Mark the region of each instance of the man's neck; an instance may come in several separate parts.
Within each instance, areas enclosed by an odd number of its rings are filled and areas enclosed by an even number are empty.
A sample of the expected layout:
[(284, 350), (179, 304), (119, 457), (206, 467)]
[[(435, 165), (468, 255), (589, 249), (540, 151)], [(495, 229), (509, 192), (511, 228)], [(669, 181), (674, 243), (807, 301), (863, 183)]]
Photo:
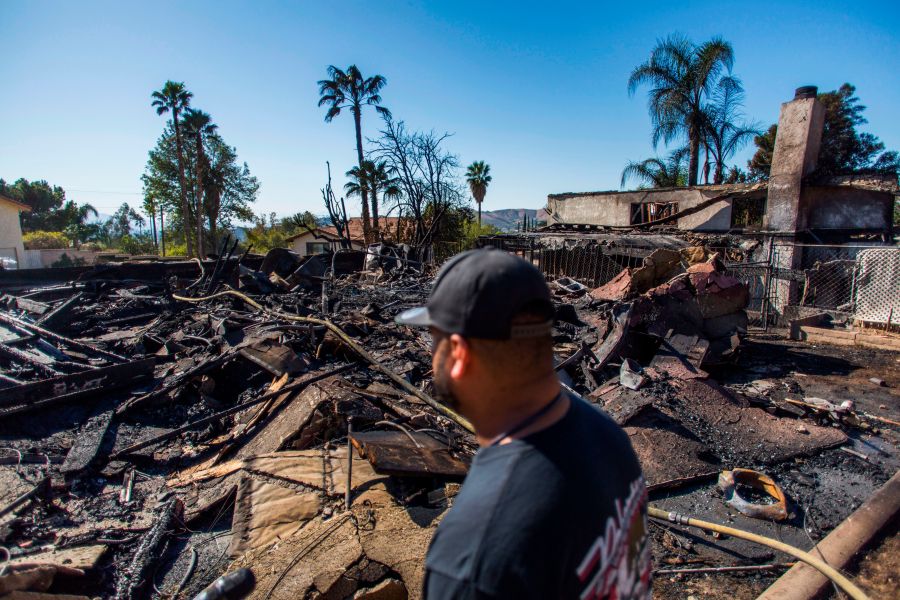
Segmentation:
[(509, 437), (506, 434), (543, 409), (554, 400), (561, 391), (561, 386), (554, 372), (546, 377), (531, 382), (526, 386), (507, 387), (490, 390), (483, 394), (474, 405), (483, 409), (467, 416), (471, 421), (476, 431), (476, 438), (480, 446), (486, 446), (496, 443), (503, 444), (515, 438), (521, 438), (551, 426), (565, 415), (569, 407), (568, 397), (564, 395), (562, 399), (532, 423)]

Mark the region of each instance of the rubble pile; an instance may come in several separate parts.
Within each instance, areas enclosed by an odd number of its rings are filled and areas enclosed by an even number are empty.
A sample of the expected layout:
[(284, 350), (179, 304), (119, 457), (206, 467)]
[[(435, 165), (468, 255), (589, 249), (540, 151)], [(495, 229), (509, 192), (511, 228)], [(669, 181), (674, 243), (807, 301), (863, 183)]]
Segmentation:
[[(114, 598), (193, 597), (224, 574), (252, 589), (249, 597), (418, 598), (428, 540), (458, 490), (476, 446), (467, 421), (431, 398), (429, 334), (397, 326), (393, 316), (426, 300), (435, 273), (400, 248), (384, 247), (367, 256), (359, 251), (304, 257), (280, 249), (255, 262), (226, 253), (216, 260), (120, 271), (108, 265), (67, 283), (6, 290), (0, 301), (0, 540), (10, 555), (0, 576), (0, 598), (19, 593)], [(679, 251), (656, 250), (639, 269), (626, 269), (606, 285), (591, 291), (573, 279), (552, 282), (558, 311), (554, 332), (560, 377), (568, 387), (607, 411), (630, 435), (652, 491), (674, 489), (715, 477), (725, 468), (772, 468), (847, 442), (848, 422), (820, 423), (760, 401), (760, 396), (719, 385), (708, 373), (738, 360), (746, 325), (747, 288), (724, 274), (717, 255), (700, 246)]]

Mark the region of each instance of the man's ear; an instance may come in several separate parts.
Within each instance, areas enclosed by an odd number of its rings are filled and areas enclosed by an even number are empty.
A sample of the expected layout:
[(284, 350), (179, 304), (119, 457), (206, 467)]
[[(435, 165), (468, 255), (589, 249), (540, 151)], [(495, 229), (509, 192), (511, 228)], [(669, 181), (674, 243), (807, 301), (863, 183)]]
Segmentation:
[(459, 334), (452, 334), (449, 339), (450, 347), (450, 357), (452, 361), (450, 372), (451, 379), (460, 379), (469, 371), (472, 354), (472, 350), (467, 340)]

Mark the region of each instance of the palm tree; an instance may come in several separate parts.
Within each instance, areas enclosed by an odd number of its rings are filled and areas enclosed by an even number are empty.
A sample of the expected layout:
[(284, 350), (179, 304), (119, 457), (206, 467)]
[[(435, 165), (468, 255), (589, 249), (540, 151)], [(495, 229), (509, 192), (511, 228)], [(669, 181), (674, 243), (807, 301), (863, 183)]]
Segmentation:
[(396, 175), (396, 171), (384, 161), (376, 162), (369, 160), (364, 160), (362, 171), (356, 166), (345, 173), (349, 180), (344, 187), (347, 196), (361, 195), (364, 189), (371, 193), (372, 225), (372, 232), (376, 240), (381, 240), (379, 219), (378, 195), (381, 191), (383, 199), (398, 198), (401, 194), (399, 179)]
[(394, 199), (399, 199), (402, 194), (400, 180), (395, 169), (387, 163), (388, 162), (383, 160), (378, 162), (369, 161), (367, 178), (372, 194), (372, 200), (371, 200), (373, 212), (374, 228), (377, 236), (379, 233), (378, 214), (378, 195), (380, 191), (383, 200)]
[[(362, 142), (361, 115), (364, 106), (374, 106), (379, 113), (386, 117), (390, 117), (390, 112), (387, 108), (380, 106), (382, 99), (379, 93), (386, 83), (386, 79), (379, 74), (365, 79), (355, 65), (348, 66), (346, 72), (332, 65), (327, 68), (329, 79), (318, 81), (320, 98), (317, 106), (329, 105), (324, 120), (329, 123), (345, 109), (350, 109), (354, 119), (358, 160), (357, 165), (362, 173), (364, 158)], [(371, 228), (367, 188), (364, 184), (360, 189), (364, 235), (367, 244), (371, 238)]]
[(185, 171), (179, 114), (189, 106), (192, 95), (185, 87), (183, 82), (176, 82), (168, 80), (161, 89), (152, 93), (152, 106), (156, 108), (157, 114), (162, 115), (171, 111), (176, 140), (176, 151), (179, 173), (180, 194), (183, 216), (183, 224), (188, 257), (193, 256), (191, 234), (190, 211), (187, 198), (187, 192), (185, 182)]
[(705, 104), (724, 69), (730, 72), (734, 58), (732, 46), (718, 36), (696, 47), (687, 37), (676, 34), (657, 42), (648, 61), (641, 64), (632, 71), (628, 83), (629, 94), (633, 95), (639, 86), (646, 83), (651, 86), (648, 103), (653, 127), (652, 140), (655, 147), (661, 139), (666, 144), (679, 135), (687, 136), (689, 150), (688, 185), (697, 185), (700, 147), (706, 128)]
[(185, 112), (183, 120), (186, 135), (193, 139), (195, 144), (195, 162), (194, 175), (196, 230), (198, 254), (201, 258), (205, 255), (204, 251), (203, 230), (203, 195), (204, 183), (209, 171), (209, 161), (205, 154), (203, 142), (205, 137), (214, 133), (218, 127), (213, 123), (210, 115), (201, 110), (188, 108)]
[[(713, 95), (712, 101), (707, 108), (707, 128), (703, 145), (712, 153), (712, 162), (714, 166), (713, 184), (723, 183), (726, 161), (751, 139), (761, 133), (757, 124), (744, 124), (741, 108), (745, 95), (739, 78), (727, 76), (720, 80)], [(708, 164), (704, 167), (708, 173)]]
[(477, 204), (478, 210), (478, 226), (480, 231), (481, 225), (481, 206), (486, 194), (487, 188), (492, 180), (490, 173), (490, 165), (482, 161), (476, 161), (467, 167), (466, 178), (471, 193)]
[(622, 173), (621, 184), (623, 188), (629, 179), (635, 179), (640, 182), (639, 187), (647, 186), (657, 188), (684, 186), (686, 180), (685, 159), (688, 155), (688, 148), (680, 148), (671, 153), (669, 157), (664, 160), (656, 157), (637, 162), (633, 161), (628, 163)]

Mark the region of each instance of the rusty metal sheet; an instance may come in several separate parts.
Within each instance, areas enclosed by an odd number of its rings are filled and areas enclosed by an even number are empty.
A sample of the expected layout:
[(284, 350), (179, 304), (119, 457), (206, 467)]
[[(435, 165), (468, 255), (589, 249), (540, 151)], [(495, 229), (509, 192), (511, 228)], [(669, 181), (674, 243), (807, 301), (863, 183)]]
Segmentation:
[(424, 433), (411, 432), (419, 447), (404, 432), (382, 431), (353, 433), (350, 440), (361, 456), (371, 463), (376, 473), (395, 476), (418, 477), (440, 476), (461, 478), (465, 476), (468, 470), (467, 464), (450, 454), (446, 446)]
[(708, 374), (699, 368), (705, 358), (709, 347), (709, 341), (696, 335), (691, 336), (670, 333), (663, 341), (649, 366), (657, 371), (666, 373), (675, 378), (682, 379), (705, 378)]
[(263, 339), (258, 342), (240, 349), (240, 355), (263, 368), (277, 377), (282, 377), (285, 373), (290, 374), (300, 373), (306, 370), (306, 366), (293, 349), (276, 341), (268, 339)]
[(642, 468), (649, 490), (653, 490), (674, 487), (714, 476), (720, 471), (719, 461), (697, 437), (678, 422), (648, 404), (631, 418), (623, 429), (628, 435)]
[(759, 408), (753, 407), (741, 396), (733, 394), (710, 380), (694, 379), (676, 382), (681, 387), (677, 405), (672, 405), (682, 423), (731, 465), (774, 464), (801, 455), (807, 455), (847, 442), (847, 436), (838, 429), (805, 423), (805, 432), (798, 431), (796, 418), (776, 417)]

